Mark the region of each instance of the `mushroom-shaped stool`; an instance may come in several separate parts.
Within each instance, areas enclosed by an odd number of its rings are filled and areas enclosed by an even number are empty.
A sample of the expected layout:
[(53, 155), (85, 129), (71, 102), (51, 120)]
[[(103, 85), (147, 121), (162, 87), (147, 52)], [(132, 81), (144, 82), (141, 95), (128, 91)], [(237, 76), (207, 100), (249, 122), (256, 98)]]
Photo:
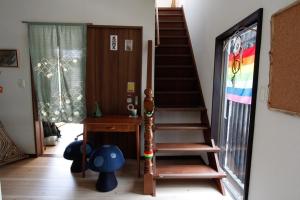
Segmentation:
[(112, 190), (117, 187), (118, 184), (117, 180), (115, 176), (115, 171), (119, 169), (124, 165), (125, 161), (124, 157), (120, 149), (115, 145), (103, 145), (98, 149), (93, 152), (90, 158), (89, 163), (89, 167), (94, 171), (100, 172), (99, 175), (96, 185), (96, 189), (101, 192), (107, 192)]
[[(77, 141), (75, 141), (69, 144), (66, 148), (64, 152), (64, 158), (69, 160), (73, 160), (71, 167), (71, 169), (70, 169), (72, 173), (77, 173), (82, 172), (82, 149), (83, 141), (81, 140)], [(86, 147), (86, 155), (88, 156), (91, 154), (92, 150), (92, 146), (89, 144), (87, 144)], [(85, 171), (87, 168), (87, 165), (85, 165), (86, 167)]]

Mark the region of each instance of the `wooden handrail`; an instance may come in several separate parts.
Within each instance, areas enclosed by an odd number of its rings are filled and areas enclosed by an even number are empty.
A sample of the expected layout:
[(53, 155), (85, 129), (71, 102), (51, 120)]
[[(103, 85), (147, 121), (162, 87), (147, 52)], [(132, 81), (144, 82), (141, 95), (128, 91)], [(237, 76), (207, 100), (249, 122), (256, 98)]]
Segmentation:
[(148, 45), (147, 78), (147, 88), (145, 89), (144, 108), (144, 122), (145, 126), (144, 141), (144, 156), (145, 160), (144, 167), (144, 194), (150, 195), (154, 195), (155, 183), (154, 177), (153, 154), (154, 154), (153, 149), (153, 140), (154, 108), (154, 102), (152, 88), (152, 67), (153, 49), (153, 45), (151, 40), (148, 41)]
[(159, 28), (160, 29), (159, 25), (159, 21), (158, 8), (157, 1), (155, 1), (155, 13), (156, 29), (156, 42), (155, 46), (158, 47), (160, 44), (160, 32)]
[(152, 40), (148, 40), (148, 49), (147, 64), (147, 83), (146, 88), (152, 89), (152, 73), (153, 69), (152, 71), (153, 55), (153, 49), (152, 49), (153, 47)]

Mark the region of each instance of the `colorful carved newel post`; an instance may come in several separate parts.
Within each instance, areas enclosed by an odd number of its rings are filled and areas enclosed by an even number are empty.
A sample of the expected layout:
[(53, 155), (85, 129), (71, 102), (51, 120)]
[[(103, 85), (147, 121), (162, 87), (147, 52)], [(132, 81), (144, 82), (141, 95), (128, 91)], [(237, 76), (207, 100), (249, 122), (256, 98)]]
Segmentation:
[(144, 122), (145, 126), (144, 139), (144, 155), (145, 159), (144, 168), (144, 194), (150, 195), (154, 195), (155, 187), (154, 173), (153, 158), (153, 135), (154, 113), (154, 102), (152, 88), (152, 59), (153, 45), (151, 40), (148, 41), (147, 75), (147, 87), (144, 92), (145, 93), (144, 104)]
[(150, 89), (146, 89), (145, 92), (146, 98), (145, 96), (144, 105), (145, 114), (144, 112), (145, 133), (144, 136), (145, 140), (144, 145), (144, 155), (145, 159), (144, 170), (144, 194), (146, 194), (153, 195), (154, 189), (154, 180), (153, 159), (153, 126), (154, 120), (153, 116), (154, 112), (154, 104), (152, 90)]

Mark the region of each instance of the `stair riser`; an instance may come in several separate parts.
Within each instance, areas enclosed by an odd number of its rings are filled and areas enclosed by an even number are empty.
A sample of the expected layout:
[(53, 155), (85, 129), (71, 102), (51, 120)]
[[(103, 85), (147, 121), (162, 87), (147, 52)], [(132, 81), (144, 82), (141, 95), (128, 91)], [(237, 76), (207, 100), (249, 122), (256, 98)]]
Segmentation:
[[(194, 106), (201, 105), (200, 95), (190, 94), (179, 95), (177, 94), (156, 94), (155, 97), (155, 103), (156, 101), (158, 105), (171, 105), (169, 106), (176, 105), (180, 105), (184, 107)], [(173, 101), (170, 101), (171, 100)]]
[(161, 30), (160, 28), (160, 36), (186, 36), (186, 30)]
[(190, 56), (184, 57), (186, 56), (179, 57), (171, 56), (173, 57), (163, 56), (165, 57), (160, 57), (156, 56), (156, 63), (154, 64), (159, 65), (177, 65), (175, 64), (180, 65), (191, 65), (192, 63), (192, 58)]
[(183, 16), (181, 15), (159, 15), (159, 21), (174, 21), (178, 22), (179, 20), (179, 22), (184, 20)]
[(192, 77), (196, 74), (195, 73), (193, 68), (179, 68), (181, 69), (175, 68), (156, 68), (155, 71), (155, 77), (173, 77)]
[(161, 37), (160, 39), (160, 43), (163, 44), (172, 44), (170, 45), (174, 44), (172, 45), (180, 44), (184, 44), (188, 45), (188, 39), (186, 38), (163, 38)]
[(159, 47), (155, 49), (157, 50), (155, 50), (157, 54), (189, 54), (190, 52), (190, 50), (188, 46), (186, 47)]
[(161, 81), (155, 81), (155, 91), (182, 91), (191, 90), (195, 90), (199, 89), (197, 81), (165, 81), (159, 80)]
[(160, 23), (159, 21), (159, 28), (184, 28), (184, 23), (182, 22), (175, 22), (177, 23), (169, 22), (165, 22), (161, 21)]

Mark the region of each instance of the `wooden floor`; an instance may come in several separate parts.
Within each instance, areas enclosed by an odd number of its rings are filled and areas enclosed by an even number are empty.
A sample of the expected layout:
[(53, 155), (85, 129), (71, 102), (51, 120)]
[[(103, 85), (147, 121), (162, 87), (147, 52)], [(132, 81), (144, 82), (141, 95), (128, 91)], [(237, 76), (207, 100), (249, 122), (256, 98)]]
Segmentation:
[(134, 160), (126, 161), (126, 165), (117, 174), (119, 185), (115, 190), (107, 193), (100, 193), (95, 190), (95, 185), (98, 175), (90, 170), (87, 171), (87, 177), (83, 178), (78, 174), (71, 174), (69, 170), (71, 162), (66, 160), (61, 157), (39, 157), (41, 158), (23, 160), (16, 163), (4, 166), (0, 168), (0, 177), (2, 188), (2, 199), (18, 199), (27, 200), (31, 199), (38, 200), (52, 200), (87, 199), (91, 200), (95, 199), (108, 200), (131, 200), (140, 199), (157, 200), (167, 199), (178, 200), (182, 199), (189, 200), (197, 199), (210, 200), (231, 200), (229, 196), (224, 197), (214, 188), (214, 184), (195, 180), (193, 181), (180, 181), (176, 182), (163, 180), (159, 181), (157, 188), (157, 197), (153, 197), (143, 195), (143, 178), (136, 178), (136, 164)]

